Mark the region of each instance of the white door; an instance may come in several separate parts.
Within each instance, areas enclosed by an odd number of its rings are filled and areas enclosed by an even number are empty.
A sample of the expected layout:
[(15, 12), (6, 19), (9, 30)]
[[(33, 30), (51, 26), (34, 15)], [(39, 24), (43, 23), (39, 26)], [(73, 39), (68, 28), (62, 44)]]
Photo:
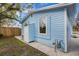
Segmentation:
[(24, 41), (29, 42), (29, 26), (24, 26)]

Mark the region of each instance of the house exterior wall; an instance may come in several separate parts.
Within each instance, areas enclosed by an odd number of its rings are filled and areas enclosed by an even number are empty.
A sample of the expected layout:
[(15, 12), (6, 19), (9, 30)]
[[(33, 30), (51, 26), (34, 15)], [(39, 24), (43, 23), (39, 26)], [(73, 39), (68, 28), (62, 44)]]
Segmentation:
[[(75, 11), (72, 13), (70, 12), (72, 12), (72, 11), (69, 10), (71, 9), (65, 8), (67, 9), (63, 8), (58, 9), (52, 10), (51, 10), (40, 12), (35, 13), (28, 17), (30, 18), (26, 19), (28, 20), (23, 23), (23, 28), (26, 22), (27, 23), (28, 21), (29, 30), (29, 35), (30, 39), (28, 40), (33, 41), (31, 40), (39, 42), (48, 46), (53, 47), (54, 47), (53, 43), (55, 43), (56, 39), (59, 43), (60, 42), (61, 47), (63, 50), (67, 48), (67, 45), (66, 47), (64, 46), (68, 44), (67, 43), (66, 41), (65, 43), (66, 40), (69, 41), (71, 37), (72, 25), (71, 27), (72, 23), (71, 25), (72, 21), (72, 17), (73, 15), (72, 14), (76, 14), (75, 13)], [(46, 35), (40, 34), (38, 30), (39, 30), (39, 23), (41, 16), (45, 16), (47, 19), (47, 34)], [(30, 25), (32, 25), (32, 23), (34, 27), (29, 26)], [(65, 16), (66, 11), (67, 13)], [(71, 13), (70, 14), (68, 13)]]
[(52, 15), (51, 20), (51, 37), (53, 42), (55, 42), (55, 40), (58, 40), (60, 42), (61, 40), (61, 44), (62, 46), (60, 47), (64, 48), (64, 9), (60, 10), (59, 9), (57, 13), (57, 11)]
[[(51, 47), (55, 47), (53, 45), (54, 42), (55, 44), (55, 40), (62, 41), (61, 46), (62, 44), (62, 48), (64, 48), (64, 9), (59, 9), (55, 10), (51, 10), (37, 13), (34, 14), (27, 19), (29, 22), (29, 24), (34, 24), (35, 26), (36, 27), (32, 29), (35, 29), (35, 34), (31, 34), (34, 35), (35, 39), (35, 41), (37, 41), (43, 44), (47, 45)], [(45, 16), (47, 19), (47, 34), (45, 35), (39, 34), (38, 30), (39, 28), (38, 29), (39, 23), (39, 21), (41, 16)], [(27, 21), (23, 22), (26, 23), (26, 22)], [(31, 33), (31, 31), (28, 32)]]

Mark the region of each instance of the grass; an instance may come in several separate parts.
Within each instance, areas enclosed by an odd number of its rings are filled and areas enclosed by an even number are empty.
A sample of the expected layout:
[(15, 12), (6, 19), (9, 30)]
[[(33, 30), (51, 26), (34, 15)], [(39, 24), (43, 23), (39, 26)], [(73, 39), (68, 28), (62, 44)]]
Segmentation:
[(7, 38), (0, 38), (0, 56), (48, 56), (46, 54), (30, 46), (15, 38), (11, 37)]

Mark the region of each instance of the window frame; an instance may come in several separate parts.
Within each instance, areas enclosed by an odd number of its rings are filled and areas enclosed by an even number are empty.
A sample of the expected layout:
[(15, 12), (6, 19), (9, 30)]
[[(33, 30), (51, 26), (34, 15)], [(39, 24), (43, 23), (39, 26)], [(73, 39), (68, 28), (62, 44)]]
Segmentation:
[[(42, 16), (39, 18), (38, 25), (38, 34), (43, 35), (47, 35), (47, 30), (48, 26), (47, 25), (48, 21), (46, 16)], [(46, 24), (46, 33), (40, 33), (40, 23), (41, 19), (42, 19), (45, 18), (44, 20), (46, 21), (45, 26)]]

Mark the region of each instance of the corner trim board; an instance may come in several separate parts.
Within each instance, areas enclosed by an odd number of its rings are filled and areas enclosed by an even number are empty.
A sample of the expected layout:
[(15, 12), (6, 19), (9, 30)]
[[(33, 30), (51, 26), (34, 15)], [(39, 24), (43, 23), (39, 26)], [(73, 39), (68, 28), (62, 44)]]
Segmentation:
[(65, 30), (64, 35), (64, 39), (65, 47), (64, 52), (67, 52), (68, 48), (67, 47), (68, 43), (67, 45), (67, 9), (65, 7), (64, 12), (64, 32)]

